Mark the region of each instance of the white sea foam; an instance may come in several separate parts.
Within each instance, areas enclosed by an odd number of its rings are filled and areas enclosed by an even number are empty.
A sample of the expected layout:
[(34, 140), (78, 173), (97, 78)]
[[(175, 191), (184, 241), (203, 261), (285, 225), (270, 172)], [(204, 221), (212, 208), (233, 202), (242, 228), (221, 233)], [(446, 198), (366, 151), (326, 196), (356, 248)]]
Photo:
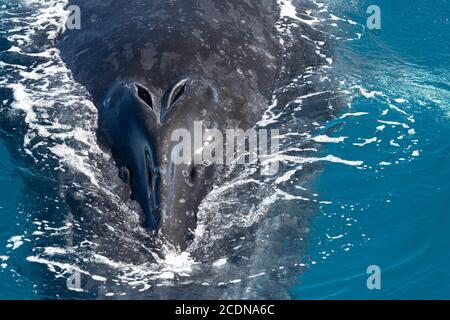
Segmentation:
[(12, 236), (8, 241), (7, 247), (13, 249), (11, 250), (15, 250), (22, 246), (24, 244), (24, 240), (23, 236), (19, 235), (15, 235), (17, 236)]
[(372, 138), (364, 139), (364, 142), (360, 143), (353, 143), (353, 145), (361, 147), (372, 143), (377, 142), (377, 138), (375, 137)]
[(291, 0), (278, 0), (279, 5), (281, 10), (280, 11), (280, 16), (290, 18), (295, 20), (300, 21), (303, 23), (312, 25), (320, 22), (320, 20), (313, 16), (309, 15), (307, 16), (311, 19), (303, 19), (298, 16), (296, 7), (292, 4)]
[(219, 259), (213, 263), (213, 266), (218, 267), (224, 266), (227, 262), (227, 258), (223, 258)]
[[(5, 85), (13, 91), (14, 101), (10, 106), (25, 113), (25, 120), (28, 130), (23, 143), (24, 151), (37, 160), (38, 156), (48, 157), (45, 150), (42, 155), (37, 155), (35, 149), (39, 146), (46, 146), (53, 154), (58, 159), (73, 170), (78, 170), (90, 178), (92, 182), (96, 183), (95, 173), (86, 156), (79, 155), (85, 150), (76, 150), (70, 142), (77, 141), (87, 146), (89, 153), (101, 153), (95, 139), (96, 110), (89, 98), (88, 92), (74, 81), (71, 74), (59, 56), (59, 51), (53, 46), (57, 36), (64, 30), (68, 12), (64, 10), (68, 1), (62, 0), (55, 0), (44, 2), (33, 0), (27, 0), (22, 2), (33, 13), (29, 16), (15, 19), (24, 19), (23, 23), (17, 22), (18, 27), (9, 31), (8, 40), (14, 45), (8, 50), (32, 58), (43, 58), (31, 69), (12, 64), (7, 64), (11, 69)], [(42, 50), (38, 51), (33, 47), (35, 39), (45, 37), (48, 44), (41, 46)], [(59, 122), (66, 117), (71, 117), (71, 121)], [(91, 120), (86, 121), (90, 116)]]
[(370, 114), (367, 112), (355, 112), (353, 113), (346, 113), (341, 116), (340, 115), (340, 119), (344, 119), (348, 117), (358, 117)]
[(312, 139), (317, 142), (322, 143), (339, 143), (345, 141), (345, 139), (348, 137), (330, 137), (326, 135), (320, 135), (318, 136), (312, 138)]

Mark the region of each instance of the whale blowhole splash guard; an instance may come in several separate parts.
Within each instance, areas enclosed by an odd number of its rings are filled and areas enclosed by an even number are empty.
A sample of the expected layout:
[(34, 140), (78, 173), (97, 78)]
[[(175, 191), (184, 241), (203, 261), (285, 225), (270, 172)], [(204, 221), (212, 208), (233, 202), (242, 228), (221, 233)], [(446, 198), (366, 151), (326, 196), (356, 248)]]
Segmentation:
[[(199, 0), (195, 1), (135, 0), (0, 0), (0, 274), (0, 299), (39, 300), (55, 299), (236, 300), (369, 299), (448, 299), (450, 280), (445, 268), (450, 265), (450, 256), (440, 249), (450, 242), (446, 229), (450, 168), (448, 140), (450, 98), (448, 60), (450, 6), (446, 0), (434, 1), (434, 11), (426, 1), (412, 8), (405, 1), (370, 3), (366, 1), (292, 0)], [(184, 304), (178, 315), (193, 314)]]

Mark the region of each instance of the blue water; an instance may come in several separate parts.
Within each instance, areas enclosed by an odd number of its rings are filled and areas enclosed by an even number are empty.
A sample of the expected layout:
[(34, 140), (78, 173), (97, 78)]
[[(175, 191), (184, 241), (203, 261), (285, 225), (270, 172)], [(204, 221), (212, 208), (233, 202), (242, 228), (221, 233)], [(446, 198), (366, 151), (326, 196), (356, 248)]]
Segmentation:
[[(338, 145), (328, 145), (324, 151), (348, 159), (360, 159), (371, 167), (360, 170), (329, 164), (316, 183), (321, 198), (332, 203), (323, 205), (312, 226), (310, 256), (314, 263), (300, 279), (301, 284), (292, 290), (293, 297), (302, 299), (450, 299), (450, 251), (450, 234), (448, 230), (450, 223), (450, 146), (449, 142), (450, 128), (450, 51), (450, 1), (377, 1), (382, 11), (382, 30), (366, 30), (360, 40), (340, 43), (337, 58), (342, 64), (341, 69), (348, 80), (369, 90), (383, 92), (381, 96), (366, 98), (357, 92), (351, 106), (351, 112), (368, 112), (363, 116), (353, 119), (335, 120), (343, 125), (334, 134), (351, 138)], [(364, 1), (343, 9), (342, 14), (364, 25), (364, 11), (371, 3)], [(381, 290), (368, 290), (366, 268), (371, 265), (378, 265), (381, 270)], [(404, 127), (387, 125), (383, 131), (376, 131), (379, 119), (408, 124), (416, 132), (411, 138)], [(352, 143), (355, 137), (369, 138), (376, 137), (377, 142), (356, 148)], [(388, 106), (387, 98), (408, 114), (400, 113)], [(413, 150), (419, 150), (420, 156), (409, 157)], [(396, 139), (397, 147), (390, 145), (391, 139)], [(392, 163), (387, 166), (379, 166), (382, 161)], [(403, 103), (395, 103), (394, 99), (404, 99)], [(389, 110), (388, 114), (381, 116), (384, 110)], [(338, 240), (330, 238), (342, 235)]]
[[(341, 36), (335, 40), (334, 70), (341, 82), (341, 87), (352, 99), (344, 113), (316, 132), (340, 139), (332, 143), (323, 143), (322, 156), (332, 155), (350, 161), (362, 161), (358, 166), (327, 162), (315, 182), (315, 192), (320, 200), (319, 209), (314, 218), (308, 241), (307, 269), (299, 278), (299, 284), (289, 291), (294, 299), (450, 299), (450, 233), (448, 229), (450, 225), (450, 103), (450, 1), (444, 0), (428, 1), (385, 0), (377, 2), (382, 12), (382, 30), (369, 30), (365, 28), (366, 10), (372, 1), (328, 1), (331, 13), (340, 18), (335, 34)], [(26, 240), (11, 238), (24, 233), (24, 213), (21, 209), (26, 191), (22, 178), (26, 170), (11, 152), (17, 149), (11, 141), (11, 132), (0, 131), (0, 299), (28, 299), (41, 297), (25, 275), (23, 262), (29, 254)], [(375, 264), (381, 268), (381, 290), (368, 290), (366, 283), (368, 276), (366, 268)], [(1, 91), (0, 102), (12, 99)], [(8, 49), (9, 43), (1, 42), (0, 50)]]
[(34, 295), (31, 284), (25, 279), (18, 274), (15, 270), (7, 268), (7, 264), (11, 263), (11, 259), (19, 259), (24, 257), (15, 257), (11, 258), (9, 252), (11, 248), (5, 246), (10, 244), (9, 240), (11, 236), (15, 234), (16, 230), (16, 224), (18, 220), (18, 205), (21, 200), (21, 195), (23, 184), (16, 166), (4, 144), (0, 142), (0, 188), (1, 192), (0, 201), (0, 241), (2, 245), (0, 249), (0, 281), (2, 289), (0, 298), (13, 299), (31, 299)]

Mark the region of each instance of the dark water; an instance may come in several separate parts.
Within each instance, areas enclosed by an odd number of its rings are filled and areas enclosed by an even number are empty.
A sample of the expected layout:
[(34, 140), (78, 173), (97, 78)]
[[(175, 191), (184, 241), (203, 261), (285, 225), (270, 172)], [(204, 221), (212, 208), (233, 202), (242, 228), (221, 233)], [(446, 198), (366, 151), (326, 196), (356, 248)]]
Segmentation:
[[(280, 1), (282, 17), (278, 26), (291, 63), (295, 63), (298, 36), (309, 34), (309, 27), (324, 33), (323, 39), (303, 39), (323, 62), (306, 75), (294, 74), (274, 96), (274, 102), (261, 125), (281, 125), (286, 131), (281, 157), (282, 169), (279, 175), (257, 187), (249, 170), (236, 173), (237, 178), (211, 194), (203, 206), (203, 222), (196, 245), (185, 253), (164, 247), (158, 253), (148, 246), (145, 232), (136, 227), (134, 210), (114, 197), (114, 180), (104, 180), (104, 171), (113, 170), (107, 155), (97, 145), (95, 138), (96, 112), (85, 89), (75, 83), (54, 47), (65, 18), (64, 0), (43, 3), (39, 1), (2, 1), (0, 36), (0, 91), (1, 115), (0, 138), (0, 298), (174, 297), (188, 295), (199, 297), (286, 298), (448, 298), (450, 280), (446, 270), (450, 264), (448, 226), (450, 159), (449, 132), (449, 20), (449, 1), (381, 1), (382, 29), (378, 31), (365, 29), (367, 1), (329, 1), (319, 4), (309, 1), (298, 1), (296, 12), (288, 1)], [(337, 91), (348, 107), (324, 124), (317, 115), (318, 124), (306, 129), (300, 127), (304, 120), (297, 107), (314, 103), (306, 88), (309, 77), (320, 84), (314, 91)], [(382, 290), (370, 291), (366, 285), (366, 270), (371, 264), (381, 267)], [(68, 288), (65, 280), (78, 272), (83, 285), (81, 289)], [(293, 101), (282, 99), (283, 92), (299, 92)], [(90, 216), (83, 216), (76, 210), (81, 203)], [(92, 228), (92, 215), (102, 227)], [(335, 49), (325, 51), (321, 40)]]

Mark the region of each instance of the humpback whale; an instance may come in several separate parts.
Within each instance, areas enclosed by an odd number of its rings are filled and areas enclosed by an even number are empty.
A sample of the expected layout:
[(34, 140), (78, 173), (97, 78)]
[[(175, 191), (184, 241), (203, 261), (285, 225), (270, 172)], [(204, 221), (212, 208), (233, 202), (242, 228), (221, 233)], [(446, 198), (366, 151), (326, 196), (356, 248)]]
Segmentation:
[(247, 130), (255, 125), (269, 105), (281, 65), (281, 50), (275, 27), (279, 15), (276, 0), (131, 0), (127, 1), (105, 0), (72, 0), (69, 4), (80, 6), (81, 18), (81, 30), (66, 30), (59, 41), (58, 47), (75, 80), (87, 88), (98, 111), (98, 140), (111, 153), (117, 166), (117, 174), (130, 188), (125, 197), (138, 202), (142, 212), (142, 225), (152, 232), (157, 232), (171, 243), (185, 250), (194, 236), (198, 206), (219, 179), (224, 168), (217, 165), (200, 165), (192, 163), (174, 164), (170, 156), (174, 146), (171, 137), (172, 131), (183, 128), (192, 133), (195, 121), (202, 121), (206, 127), (219, 129), (236, 128)]

